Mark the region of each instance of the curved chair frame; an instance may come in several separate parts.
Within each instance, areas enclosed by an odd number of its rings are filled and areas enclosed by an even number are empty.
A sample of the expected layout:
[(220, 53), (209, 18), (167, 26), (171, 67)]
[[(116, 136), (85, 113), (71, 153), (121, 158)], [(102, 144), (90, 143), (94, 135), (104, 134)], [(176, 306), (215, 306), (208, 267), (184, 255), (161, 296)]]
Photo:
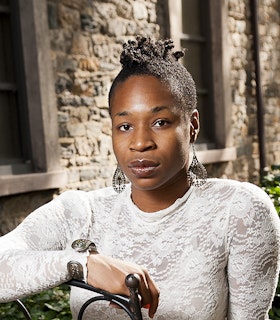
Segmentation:
[(126, 278), (125, 282), (130, 292), (130, 297), (110, 293), (106, 291), (98, 289), (85, 283), (85, 282), (77, 280), (72, 280), (66, 283), (71, 286), (75, 286), (89, 290), (99, 294), (99, 295), (92, 298), (86, 301), (82, 306), (79, 312), (78, 319), (76, 320), (82, 320), (83, 315), (87, 307), (92, 303), (103, 300), (111, 302), (117, 305), (123, 309), (128, 315), (132, 320), (142, 320), (141, 305), (138, 296), (139, 277), (133, 274), (129, 274)]
[[(94, 302), (103, 300), (111, 302), (117, 305), (127, 313), (131, 320), (143, 320), (141, 310), (141, 304), (138, 295), (139, 279), (138, 275), (130, 274), (125, 279), (126, 286), (128, 287), (131, 296), (126, 296), (114, 294), (108, 292), (94, 287), (82, 281), (73, 279), (65, 283), (70, 286), (73, 286), (85, 289), (93, 292), (98, 293), (98, 295), (86, 301), (82, 306), (79, 312), (77, 320), (82, 320), (85, 311), (88, 306)], [(29, 312), (21, 300), (17, 299), (16, 302), (27, 320), (32, 320), (31, 316)]]

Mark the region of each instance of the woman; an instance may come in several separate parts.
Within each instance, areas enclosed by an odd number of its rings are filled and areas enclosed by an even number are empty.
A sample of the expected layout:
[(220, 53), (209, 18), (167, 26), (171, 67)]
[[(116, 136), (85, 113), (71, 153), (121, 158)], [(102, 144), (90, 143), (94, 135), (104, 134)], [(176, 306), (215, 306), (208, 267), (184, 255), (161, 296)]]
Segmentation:
[[(268, 319), (267, 313), (271, 305), (277, 283), (280, 233), (279, 219), (268, 196), (259, 188), (251, 184), (219, 179), (205, 179), (205, 170), (194, 154), (191, 162), (188, 156), (199, 132), (199, 115), (196, 109), (196, 94), (195, 85), (189, 73), (177, 60), (183, 56), (183, 52), (172, 52), (173, 45), (171, 40), (153, 42), (150, 38), (137, 37), (136, 41), (130, 41), (125, 45), (121, 57), (122, 69), (114, 81), (109, 96), (113, 146), (118, 165), (113, 181), (113, 187), (90, 192), (68, 191), (29, 215), (21, 225), (0, 240), (1, 255), (0, 260), (0, 300), (4, 302), (65, 282), (74, 276), (86, 279), (89, 284), (114, 293), (129, 294), (123, 280), (128, 273), (139, 273), (141, 280), (140, 293), (142, 300), (144, 318), (217, 320), (228, 319)], [(99, 304), (89, 308), (88, 319), (124, 319), (124, 312)], [(92, 294), (73, 287), (71, 295), (71, 306), (74, 319), (82, 303)], [(90, 246), (90, 252), (76, 252), (70, 245), (77, 239), (90, 239), (95, 245)], [(125, 186), (125, 175), (130, 182)]]

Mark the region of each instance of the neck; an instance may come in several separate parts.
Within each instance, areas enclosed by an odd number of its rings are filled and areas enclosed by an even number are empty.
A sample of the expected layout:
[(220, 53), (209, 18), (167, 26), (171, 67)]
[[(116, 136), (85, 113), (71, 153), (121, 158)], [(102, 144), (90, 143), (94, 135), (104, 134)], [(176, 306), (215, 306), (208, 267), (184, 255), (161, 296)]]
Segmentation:
[(145, 212), (154, 212), (165, 209), (172, 205), (177, 199), (183, 197), (190, 187), (186, 179), (183, 185), (178, 183), (173, 184), (168, 187), (164, 187), (158, 188), (154, 190), (146, 190), (138, 189), (132, 185), (132, 199), (136, 206), (141, 210)]

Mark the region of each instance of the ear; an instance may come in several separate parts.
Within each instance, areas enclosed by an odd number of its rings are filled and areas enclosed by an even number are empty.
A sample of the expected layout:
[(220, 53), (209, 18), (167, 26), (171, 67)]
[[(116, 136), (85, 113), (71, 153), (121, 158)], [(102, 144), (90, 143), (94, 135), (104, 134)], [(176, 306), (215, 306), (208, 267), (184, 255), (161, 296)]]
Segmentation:
[(194, 111), (193, 109), (190, 119), (190, 143), (194, 143), (196, 141), (199, 131), (200, 127), (199, 118), (199, 113), (197, 109), (195, 109)]

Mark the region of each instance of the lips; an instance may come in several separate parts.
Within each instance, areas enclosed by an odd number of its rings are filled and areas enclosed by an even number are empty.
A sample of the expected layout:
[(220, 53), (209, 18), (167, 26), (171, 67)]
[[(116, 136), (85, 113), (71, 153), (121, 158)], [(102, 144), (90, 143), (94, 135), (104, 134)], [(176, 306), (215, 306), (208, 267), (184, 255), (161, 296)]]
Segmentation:
[(131, 162), (130, 163), (128, 166), (133, 174), (137, 177), (141, 177), (144, 178), (153, 175), (156, 169), (159, 165), (159, 163), (150, 160), (144, 159), (139, 159)]

